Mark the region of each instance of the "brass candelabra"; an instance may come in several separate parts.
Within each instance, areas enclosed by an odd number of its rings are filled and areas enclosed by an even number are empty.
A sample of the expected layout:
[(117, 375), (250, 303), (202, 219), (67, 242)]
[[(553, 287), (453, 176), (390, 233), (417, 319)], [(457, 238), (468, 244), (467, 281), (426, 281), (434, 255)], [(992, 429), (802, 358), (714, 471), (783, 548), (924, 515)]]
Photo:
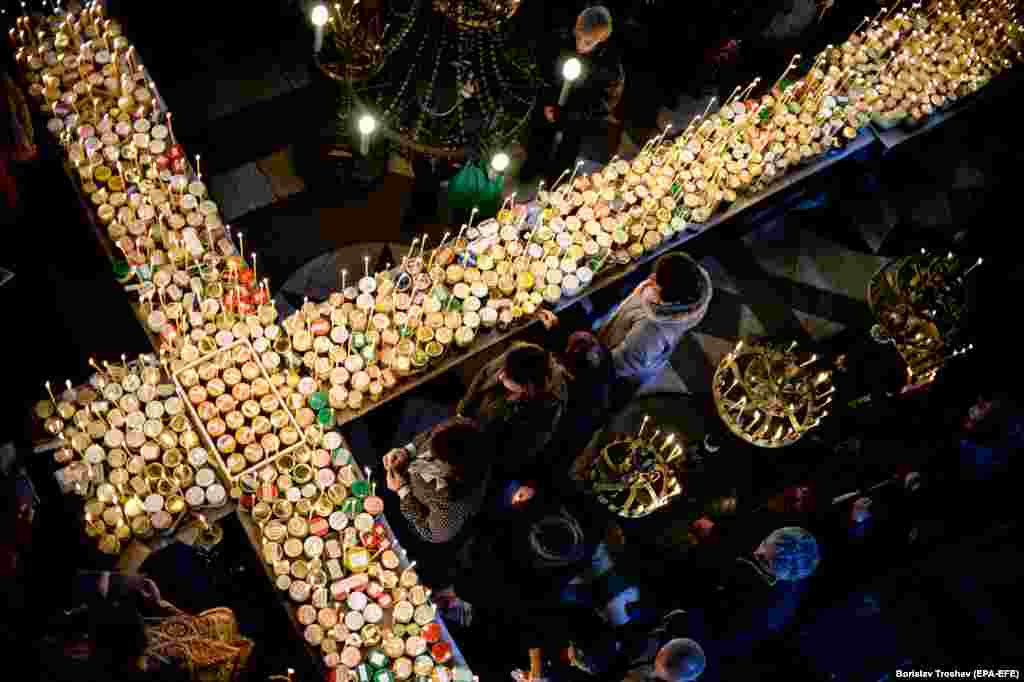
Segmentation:
[(388, 27), (384, 22), (382, 9), (374, 2), (362, 2), (358, 0), (340, 0), (336, 2), (328, 2), (329, 17), (327, 26), (335, 49), (333, 57), (326, 57), (320, 61), (320, 69), (331, 78), (342, 81), (362, 81), (368, 79), (380, 69), (386, 59), (386, 52), (384, 48), (384, 36)]
[(600, 502), (619, 515), (631, 518), (646, 516), (666, 506), (683, 491), (682, 479), (686, 448), (682, 438), (678, 434), (652, 426), (648, 427), (649, 418), (645, 417), (638, 433), (617, 438), (603, 447), (592, 463), (587, 473), (588, 484)]
[(519, 8), (520, 0), (433, 0), (433, 6), (436, 11), (446, 17), (462, 30), (495, 30), (504, 22), (512, 17)]
[(729, 429), (739, 437), (759, 447), (778, 448), (791, 445), (820, 424), (828, 414), (834, 388), (831, 383), (831, 371), (815, 365), (821, 360), (817, 355), (800, 352), (796, 341), (788, 343), (740, 341), (735, 348), (722, 359), (714, 375), (713, 394), (717, 411)]

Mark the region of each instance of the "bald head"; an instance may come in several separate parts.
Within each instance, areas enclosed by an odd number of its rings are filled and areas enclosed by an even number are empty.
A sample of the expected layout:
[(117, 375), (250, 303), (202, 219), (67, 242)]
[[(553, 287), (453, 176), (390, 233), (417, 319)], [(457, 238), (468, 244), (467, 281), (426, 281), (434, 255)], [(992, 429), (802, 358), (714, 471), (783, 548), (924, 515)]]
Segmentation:
[(612, 30), (612, 19), (609, 10), (601, 5), (588, 8), (581, 12), (576, 21), (575, 32), (577, 54), (587, 54), (591, 52), (600, 44), (610, 37)]
[(679, 638), (668, 642), (659, 650), (655, 660), (655, 673), (658, 679), (668, 682), (688, 682), (697, 679), (704, 671), (706, 664), (705, 654), (698, 643), (691, 639)]

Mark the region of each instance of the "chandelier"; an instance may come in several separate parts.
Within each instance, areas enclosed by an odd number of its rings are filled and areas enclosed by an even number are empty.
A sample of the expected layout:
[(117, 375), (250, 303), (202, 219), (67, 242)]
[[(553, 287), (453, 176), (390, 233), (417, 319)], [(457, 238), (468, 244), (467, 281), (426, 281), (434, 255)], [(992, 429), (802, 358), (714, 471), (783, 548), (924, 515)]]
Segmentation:
[(686, 446), (683, 438), (670, 430), (663, 431), (653, 425), (649, 429), (646, 416), (638, 433), (620, 437), (601, 448), (584, 475), (585, 483), (601, 504), (620, 516), (634, 518), (646, 516), (666, 506), (683, 492), (683, 481)]
[(520, 0), (433, 0), (434, 10), (448, 18), (458, 28), (464, 30), (495, 30), (505, 21), (511, 18), (519, 8)]
[(386, 29), (384, 8), (376, 0), (340, 0), (327, 4), (329, 15), (327, 27), (333, 49), (327, 52), (323, 59), (318, 60), (321, 70), (332, 79), (343, 81), (361, 81), (370, 77), (379, 70), (385, 60), (384, 39)]
[(832, 401), (831, 371), (815, 368), (819, 356), (797, 351), (797, 343), (760, 342), (740, 341), (734, 349), (723, 358), (714, 375), (713, 392), (716, 409), (726, 425), (735, 435), (759, 447), (778, 448), (793, 444), (818, 425), (829, 413), (827, 407)]
[(321, 70), (342, 85), (339, 95), (337, 136), (348, 141), (356, 132), (358, 119), (371, 116), (379, 125), (383, 136), (409, 150), (441, 158), (460, 159), (514, 142), (526, 132), (543, 81), (527, 47), (512, 44), (503, 24), (517, 12), (518, 0), (341, 0), (331, 3), (325, 43), (319, 58)]

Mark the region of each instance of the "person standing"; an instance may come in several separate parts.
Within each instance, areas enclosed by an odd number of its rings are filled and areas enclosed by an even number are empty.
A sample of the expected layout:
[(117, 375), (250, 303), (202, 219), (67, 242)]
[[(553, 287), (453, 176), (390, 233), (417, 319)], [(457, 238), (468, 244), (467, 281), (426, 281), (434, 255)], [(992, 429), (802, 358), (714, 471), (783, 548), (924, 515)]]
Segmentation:
[(661, 257), (656, 263), (650, 277), (645, 280), (620, 304), (608, 320), (600, 324), (596, 335), (611, 351), (617, 377), (625, 380), (635, 388), (653, 380), (668, 365), (671, 355), (685, 334), (699, 325), (707, 312), (713, 291), (710, 274), (691, 257), (683, 253), (673, 253)]
[[(600, 135), (622, 95), (625, 83), (625, 74), (619, 54), (608, 41), (612, 33), (612, 18), (608, 8), (594, 5), (578, 15), (571, 35), (564, 32), (554, 44), (553, 54), (542, 60), (548, 85), (542, 92), (529, 146), (528, 159), (519, 177), (525, 181), (540, 174), (550, 183), (565, 169), (573, 167), (585, 136)], [(563, 63), (570, 58), (577, 58), (582, 64), (581, 75), (570, 88), (564, 106), (558, 103), (564, 80), (562, 73)]]
[(490, 474), (490, 463), (480, 454), (487, 449), (481, 429), (473, 420), (455, 417), (439, 425), (428, 434), (403, 448), (385, 454), (384, 463), (388, 488), (400, 497), (400, 509), (410, 527), (422, 541), (438, 544), (449, 543), (461, 535), (465, 526), (480, 508)]
[(569, 394), (567, 371), (547, 350), (533, 344), (517, 343), (501, 356), (487, 364), (478, 372), (458, 407), (457, 414), (476, 420), (496, 445), (494, 462), (496, 482), (504, 489), (503, 498), (505, 505), (525, 503), (534, 495), (539, 457), (553, 440), (567, 406)]

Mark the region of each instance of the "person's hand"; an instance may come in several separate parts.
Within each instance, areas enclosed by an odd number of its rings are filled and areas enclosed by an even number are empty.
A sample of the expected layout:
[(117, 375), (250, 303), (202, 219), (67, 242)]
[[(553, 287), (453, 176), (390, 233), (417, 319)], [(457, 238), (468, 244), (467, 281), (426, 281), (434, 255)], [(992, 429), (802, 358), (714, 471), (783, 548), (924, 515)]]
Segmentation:
[(122, 590), (128, 592), (137, 594), (145, 600), (157, 605), (161, 599), (160, 589), (152, 579), (141, 576), (122, 576), (123, 584)]
[(536, 489), (527, 485), (520, 486), (513, 494), (511, 501), (513, 505), (517, 505), (525, 503), (532, 499), (536, 493)]
[(409, 459), (408, 452), (404, 449), (396, 448), (388, 452), (383, 459), (383, 464), (386, 471), (400, 471), (404, 469), (408, 463)]
[(551, 105), (546, 105), (543, 109), (544, 116), (549, 123), (554, 123), (557, 117), (557, 110), (555, 106)]
[(527, 672), (520, 670), (513, 670), (510, 674), (512, 678), (515, 682), (548, 682), (548, 678), (540, 677), (542, 678), (534, 678)]
[(559, 321), (557, 315), (550, 311), (545, 309), (537, 310), (536, 315), (546, 330), (550, 330), (556, 326), (557, 326)]
[(159, 588), (153, 580), (148, 578), (144, 578), (137, 589), (138, 593), (146, 600), (154, 604), (158, 604), (161, 600), (161, 594)]
[(386, 483), (389, 490), (396, 493), (400, 490), (405, 483), (405, 478), (393, 470), (388, 470), (386, 473)]

